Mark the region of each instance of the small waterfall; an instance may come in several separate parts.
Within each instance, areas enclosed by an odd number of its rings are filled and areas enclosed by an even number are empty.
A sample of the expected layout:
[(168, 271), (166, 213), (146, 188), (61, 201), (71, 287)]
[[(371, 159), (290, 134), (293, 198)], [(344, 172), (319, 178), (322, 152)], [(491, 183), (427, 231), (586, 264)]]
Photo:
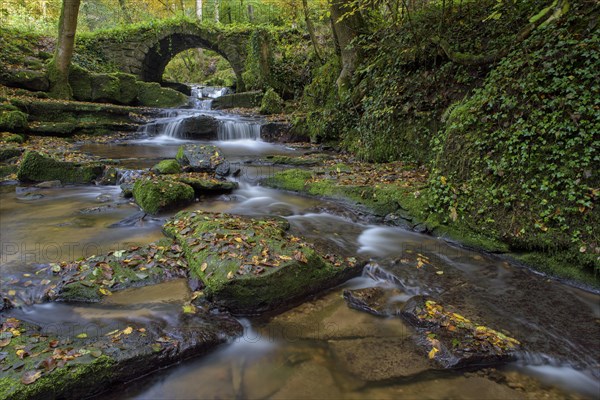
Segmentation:
[(218, 131), (218, 139), (222, 141), (239, 140), (245, 139), (248, 140), (260, 140), (260, 124), (252, 123), (246, 121), (232, 120), (221, 120)]
[(193, 85), (191, 90), (192, 94), (191, 93), (192, 104), (193, 108), (201, 110), (212, 110), (212, 102), (215, 98), (231, 93), (230, 89), (226, 87), (217, 87), (203, 86)]
[(172, 137), (176, 137), (178, 138), (183, 136), (180, 132), (180, 128), (182, 123), (185, 119), (187, 116), (185, 117), (181, 117), (173, 120), (169, 122), (164, 126), (163, 133), (166, 136)]

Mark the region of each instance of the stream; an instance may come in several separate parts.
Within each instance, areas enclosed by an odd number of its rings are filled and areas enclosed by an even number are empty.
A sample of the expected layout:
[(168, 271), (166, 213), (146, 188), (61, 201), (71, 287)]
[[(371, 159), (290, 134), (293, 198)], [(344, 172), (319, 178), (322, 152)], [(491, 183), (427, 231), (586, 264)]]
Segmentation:
[[(259, 181), (280, 168), (256, 160), (273, 155), (300, 156), (304, 151), (260, 140), (261, 117), (236, 115), (210, 109), (211, 99), (226, 93), (225, 89), (195, 87), (190, 108), (166, 111), (130, 140), (106, 144), (82, 143), (80, 151), (119, 161), (120, 168), (131, 170), (147, 169), (163, 159), (174, 158), (180, 144), (201, 141), (182, 138), (182, 120), (199, 115), (210, 115), (219, 121), (218, 139), (204, 142), (218, 146), (229, 163), (240, 167), (239, 188), (230, 194), (203, 198), (186, 209), (251, 215), (277, 215), (288, 219), (294, 234), (303, 235), (310, 241), (325, 242), (344, 256), (362, 254), (373, 261), (361, 276), (280, 315), (242, 320), (245, 335), (206, 356), (184, 362), (112, 390), (101, 398), (178, 399), (263, 398), (294, 399), (303, 398), (362, 399), (432, 398), (489, 399), (533, 398), (537, 399), (600, 398), (600, 296), (544, 277), (496, 256), (469, 250), (438, 238), (377, 224), (346, 204), (262, 187)], [(145, 244), (162, 238), (161, 224), (176, 212), (138, 219), (139, 207), (121, 196), (119, 186), (73, 186), (43, 189), (22, 186), (0, 185), (1, 246), (0, 267), (4, 276), (33, 275), (42, 264), (74, 259)], [(394, 369), (411, 361), (395, 346), (397, 339), (411, 335), (411, 329), (400, 319), (380, 318), (348, 308), (341, 294), (344, 288), (362, 288), (374, 286), (396, 287), (404, 299), (417, 294), (433, 295), (475, 320), (483, 320), (491, 328), (507, 330), (525, 346), (516, 361), (500, 367), (481, 370), (417, 370), (407, 376), (398, 375)], [(127, 326), (128, 322), (158, 319), (176, 325), (172, 315), (191, 294), (185, 282), (178, 281), (116, 293), (104, 303), (94, 305), (30, 304), (11, 311), (12, 316), (53, 329), (69, 329), (75, 334), (92, 330), (102, 333)], [(428, 257), (443, 273), (433, 278), (424, 276), (420, 270), (403, 266), (402, 258), (415, 253)], [(24, 303), (35, 303), (35, 289), (24, 294)]]

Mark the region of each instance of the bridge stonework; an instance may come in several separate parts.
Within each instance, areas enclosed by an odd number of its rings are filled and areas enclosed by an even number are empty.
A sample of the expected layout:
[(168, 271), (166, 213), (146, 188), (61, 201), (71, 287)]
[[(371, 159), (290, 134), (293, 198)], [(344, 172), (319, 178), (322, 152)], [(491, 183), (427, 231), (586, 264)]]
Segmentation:
[(148, 26), (128, 29), (117, 37), (111, 35), (96, 38), (96, 50), (103, 55), (106, 60), (113, 63), (123, 72), (132, 74), (145, 81), (161, 82), (163, 73), (170, 60), (179, 53), (190, 48), (202, 48), (214, 51), (226, 59), (230, 64), (237, 77), (237, 91), (245, 90), (242, 75), (244, 71), (247, 54), (247, 45), (251, 30), (234, 30), (212, 26), (205, 26), (201, 24), (192, 22), (179, 22), (179, 23), (156, 27)]

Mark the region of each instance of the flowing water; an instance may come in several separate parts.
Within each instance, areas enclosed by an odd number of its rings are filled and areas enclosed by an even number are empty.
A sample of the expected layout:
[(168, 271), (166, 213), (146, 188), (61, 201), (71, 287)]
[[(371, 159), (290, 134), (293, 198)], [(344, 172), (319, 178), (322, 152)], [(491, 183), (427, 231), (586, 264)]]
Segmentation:
[[(242, 117), (210, 110), (210, 99), (226, 92), (217, 89), (195, 88), (191, 108), (166, 112), (137, 137), (120, 143), (83, 145), (81, 151), (120, 161), (122, 179), (165, 158), (173, 158), (180, 144), (190, 142), (181, 130), (184, 119), (206, 114), (219, 120), (217, 139), (201, 141), (219, 146), (227, 160), (240, 166), (240, 188), (230, 194), (204, 199), (188, 208), (251, 215), (278, 215), (288, 219), (294, 232), (327, 244), (343, 255), (361, 255), (376, 261), (357, 279), (277, 316), (242, 321), (246, 330), (242, 337), (207, 356), (191, 360), (115, 389), (102, 398), (172, 399), (261, 398), (435, 399), (600, 398), (600, 296), (559, 283), (498, 258), (455, 246), (440, 239), (382, 225), (374, 225), (352, 209), (338, 203), (261, 187), (258, 181), (276, 170), (255, 160), (272, 154), (301, 155), (300, 151), (260, 141), (260, 118)], [(4, 277), (34, 273), (40, 264), (104, 253), (160, 239), (161, 224), (172, 214), (140, 219), (138, 207), (121, 197), (118, 186), (76, 186), (48, 189), (0, 185), (1, 246), (0, 265)], [(519, 355), (517, 361), (497, 369), (476, 372), (425, 370), (404, 376), (396, 373), (395, 366), (411, 362), (396, 343), (412, 332), (400, 319), (379, 318), (347, 308), (341, 295), (342, 289), (372, 286), (396, 287), (400, 301), (416, 294), (435, 294), (443, 303), (451, 304), (473, 319), (486, 321), (490, 327), (509, 330), (529, 350)], [(42, 325), (47, 330), (68, 329), (75, 334), (92, 331), (102, 333), (127, 326), (128, 322), (162, 319), (174, 325), (173, 316), (190, 294), (183, 280), (114, 294), (107, 303), (85, 306), (53, 303), (24, 306), (12, 311), (13, 316)], [(403, 258), (411, 254), (425, 254), (443, 273), (434, 279), (402, 264)], [(26, 297), (34, 303), (35, 293)]]

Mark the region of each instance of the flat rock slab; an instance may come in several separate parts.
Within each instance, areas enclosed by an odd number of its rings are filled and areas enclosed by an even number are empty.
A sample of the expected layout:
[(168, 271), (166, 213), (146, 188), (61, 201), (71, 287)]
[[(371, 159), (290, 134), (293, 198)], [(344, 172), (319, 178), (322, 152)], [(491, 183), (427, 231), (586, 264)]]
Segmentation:
[(222, 156), (220, 151), (216, 146), (210, 145), (191, 144), (181, 145), (176, 156), (177, 161), (186, 169), (189, 171), (198, 172), (214, 172), (220, 164), (224, 163), (225, 160)]
[(336, 359), (352, 374), (364, 381), (370, 382), (412, 377), (436, 367), (435, 364), (423, 357), (421, 351), (409, 337), (401, 338), (389, 337), (385, 338), (368, 338), (348, 340), (329, 341), (329, 347)]
[(383, 317), (399, 315), (404, 303), (400, 300), (404, 293), (397, 289), (393, 288), (370, 287), (368, 288), (352, 290), (344, 290), (343, 295), (349, 307), (361, 311), (367, 312), (374, 315)]
[(181, 278), (187, 277), (187, 262), (179, 245), (170, 240), (164, 240), (141, 247), (133, 247), (129, 249), (111, 252), (106, 255), (92, 257), (79, 261), (69, 263), (51, 264), (46, 268), (62, 278), (57, 282), (48, 284), (46, 291), (46, 297), (51, 300), (74, 302), (98, 302), (107, 297), (111, 296), (113, 292), (129, 288), (146, 286)]
[(212, 315), (196, 310), (196, 314), (180, 313), (178, 326), (166, 326), (162, 323), (129, 323), (111, 332), (90, 334), (81, 333), (76, 335), (56, 336), (44, 332), (41, 327), (8, 317), (0, 316), (0, 342), (3, 346), (0, 350), (0, 399), (38, 399), (57, 398), (78, 399), (100, 393), (118, 384), (123, 383), (196, 355), (200, 355), (241, 334), (243, 329), (237, 321), (226, 315)]
[(320, 254), (310, 244), (288, 232), (289, 223), (281, 218), (251, 218), (226, 214), (198, 211), (179, 213), (163, 227), (164, 232), (175, 239), (184, 250), (190, 267), (190, 274), (204, 282), (208, 298), (238, 314), (255, 314), (271, 310), (291, 307), (296, 302), (325, 289), (336, 285), (359, 273), (362, 267), (355, 259)]
[(512, 360), (516, 351), (520, 349), (520, 342), (502, 333), (482, 325), (477, 324), (433, 300), (422, 296), (414, 296), (404, 306), (401, 316), (416, 327), (419, 333), (418, 342), (426, 348), (430, 359), (434, 359), (445, 368), (455, 368), (476, 365), (494, 365)]

